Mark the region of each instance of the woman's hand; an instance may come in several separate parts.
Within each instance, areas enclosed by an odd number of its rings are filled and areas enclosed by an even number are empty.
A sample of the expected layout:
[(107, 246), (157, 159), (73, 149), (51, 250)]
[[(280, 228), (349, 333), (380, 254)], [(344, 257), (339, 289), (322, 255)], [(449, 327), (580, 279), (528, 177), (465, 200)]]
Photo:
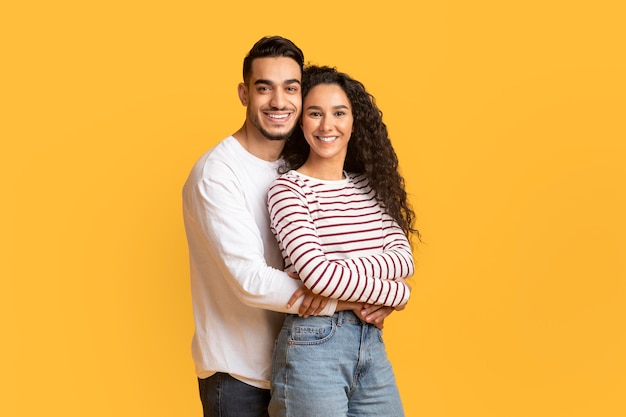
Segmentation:
[(353, 310), (357, 315), (362, 320), (367, 323), (375, 325), (378, 328), (382, 330), (384, 326), (384, 319), (397, 309), (393, 307), (377, 305), (373, 305), (363, 304), (358, 312)]

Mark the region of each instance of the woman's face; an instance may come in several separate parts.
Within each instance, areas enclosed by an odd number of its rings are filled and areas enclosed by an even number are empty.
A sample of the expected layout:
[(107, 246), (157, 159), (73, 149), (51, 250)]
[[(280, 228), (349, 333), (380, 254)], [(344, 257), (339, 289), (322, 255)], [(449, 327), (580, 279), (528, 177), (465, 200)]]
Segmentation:
[(319, 84), (309, 91), (303, 102), (302, 129), (306, 140), (310, 147), (309, 162), (319, 161), (336, 162), (342, 166), (344, 162), (350, 137), (353, 130), (353, 117), (351, 104), (344, 90), (336, 84)]

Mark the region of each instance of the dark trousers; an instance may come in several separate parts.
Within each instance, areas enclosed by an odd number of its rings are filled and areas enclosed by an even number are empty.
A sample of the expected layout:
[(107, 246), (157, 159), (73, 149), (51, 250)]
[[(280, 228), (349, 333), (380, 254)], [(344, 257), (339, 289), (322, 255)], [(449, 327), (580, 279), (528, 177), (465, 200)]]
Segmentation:
[(257, 388), (242, 382), (225, 373), (217, 373), (206, 379), (198, 379), (200, 396), (204, 412), (204, 417), (267, 417), (268, 413), (267, 409), (270, 399), (270, 390)]

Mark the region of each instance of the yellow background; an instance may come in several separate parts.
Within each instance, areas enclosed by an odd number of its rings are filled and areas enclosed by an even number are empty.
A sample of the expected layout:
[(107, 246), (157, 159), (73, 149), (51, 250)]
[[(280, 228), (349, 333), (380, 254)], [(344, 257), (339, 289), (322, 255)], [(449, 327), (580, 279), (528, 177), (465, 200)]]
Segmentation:
[(622, 1), (499, 1), (493, 0), (285, 2), (217, 1), (57, 1), (6, 2), (0, 8), (1, 111), (0, 408), (1, 416), (200, 416), (200, 409), (190, 352), (192, 325), (185, 240), (181, 214), (181, 187), (192, 164), (204, 151), (239, 127), (245, 114), (235, 95), (243, 56), (259, 37), (277, 33), (295, 40), (312, 63), (334, 65), (364, 82), (383, 109), (425, 240), (415, 253), (418, 266), (410, 307), (387, 320), (385, 335), (408, 417), (626, 416), (626, 242), (626, 115), (625, 10)]

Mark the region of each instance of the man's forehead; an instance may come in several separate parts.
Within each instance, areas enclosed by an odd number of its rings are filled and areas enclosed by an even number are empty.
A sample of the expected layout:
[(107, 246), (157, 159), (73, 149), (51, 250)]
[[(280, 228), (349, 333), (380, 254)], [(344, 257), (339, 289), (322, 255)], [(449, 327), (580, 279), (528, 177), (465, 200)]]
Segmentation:
[(296, 61), (287, 57), (266, 57), (255, 59), (252, 63), (251, 80), (253, 83), (259, 80), (266, 80), (275, 83), (292, 82), (296, 79), (299, 83), (301, 79), (301, 69)]

